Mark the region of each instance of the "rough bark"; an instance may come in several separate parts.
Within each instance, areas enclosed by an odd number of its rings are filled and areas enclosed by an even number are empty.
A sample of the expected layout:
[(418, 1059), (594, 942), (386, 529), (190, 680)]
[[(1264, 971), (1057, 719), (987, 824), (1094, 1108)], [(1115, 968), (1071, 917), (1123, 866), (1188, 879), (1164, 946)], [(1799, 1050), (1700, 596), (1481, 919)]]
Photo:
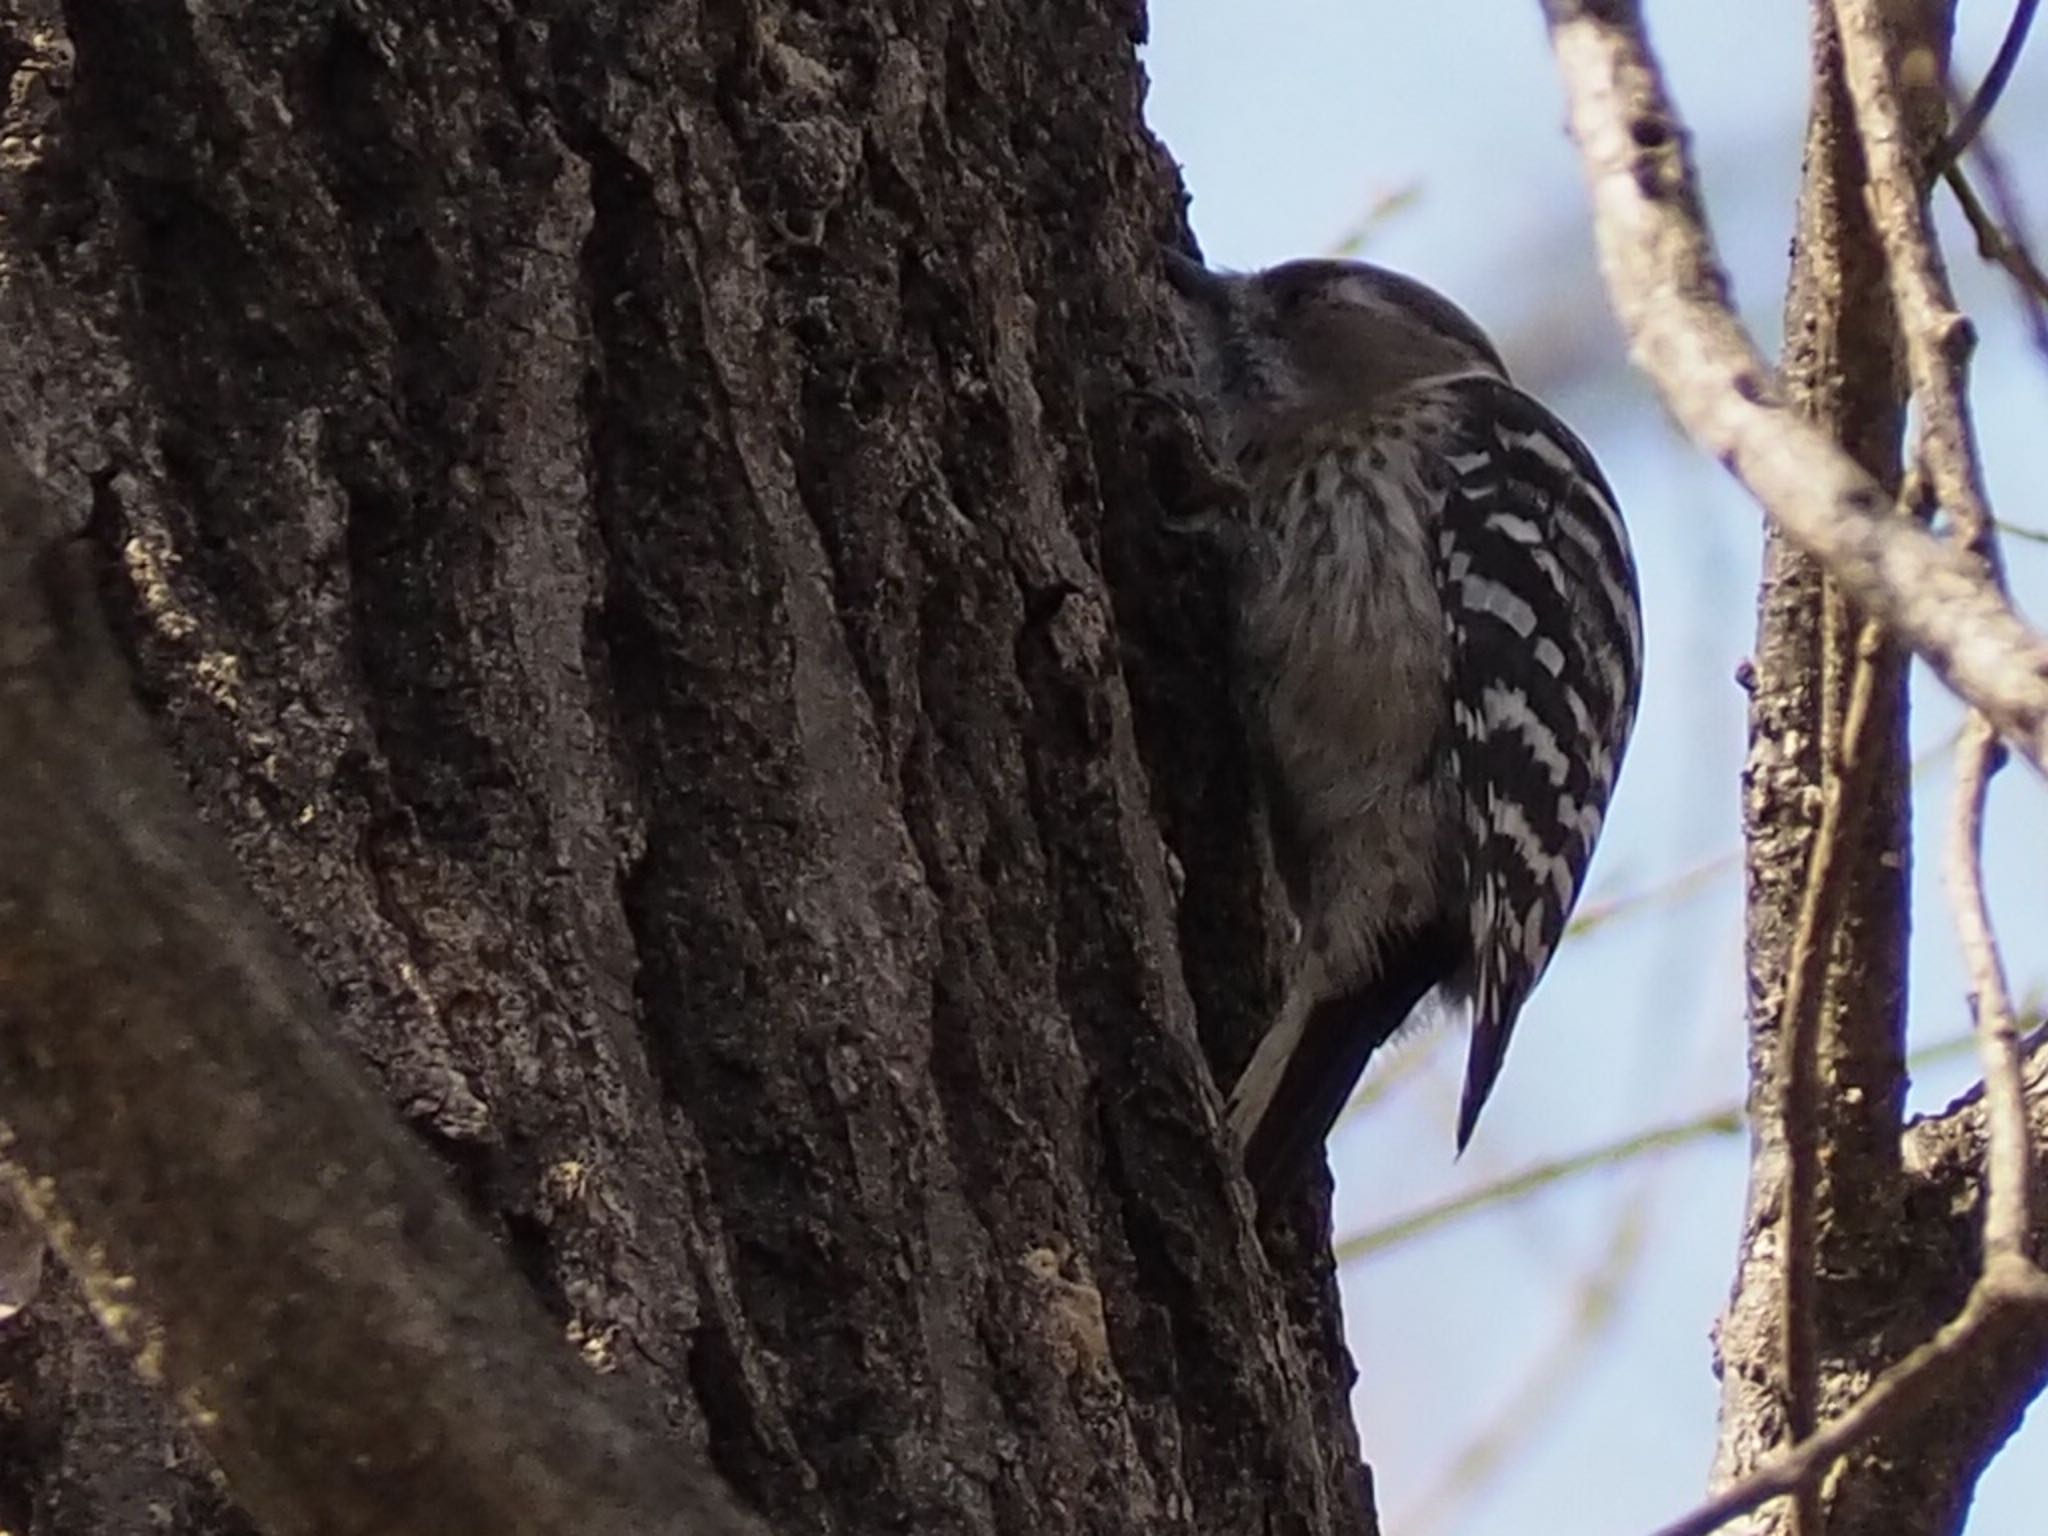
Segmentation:
[[(1961, 1306), (1977, 1268), (1981, 1126), (1961, 1111), (1902, 1139), (1910, 793), (1903, 659), (1888, 646), (1879, 654), (1866, 745), (1873, 758), (1837, 854), (1842, 918), (1827, 940), (1813, 1137), (1820, 1153), (1813, 1314), (1820, 1419), (1833, 1417)], [(1752, 1171), (1741, 1259), (1717, 1345), (1724, 1390), (1715, 1482), (1731, 1482), (1783, 1443), (1787, 1427), (1782, 1249), (1786, 1163), (1784, 990), (1824, 791), (1841, 733), (1861, 619), (1775, 531), (1767, 541), (1743, 804), (1749, 873)], [(1814, 88), (1788, 306), (1782, 384), (1789, 401), (1823, 427), (1880, 483), (1899, 488), (1904, 396), (1899, 331), (1864, 190), (1865, 171), (1828, 4), (1815, 5)], [(2017, 1344), (1999, 1368), (1962, 1381), (1848, 1462), (1821, 1490), (1821, 1517), (1830, 1536), (1958, 1531), (1976, 1479), (2048, 1376), (2039, 1349)], [(1945, 57), (1950, 8), (1912, 21)], [(1789, 1500), (1752, 1517), (1756, 1532), (1792, 1530)], [(1925, 102), (1924, 142), (1939, 138), (1942, 104)]]
[(434, 1536), (469, 1527), (527, 1536), (598, 1526), (624, 1536), (765, 1536), (703, 1467), (575, 1358), (526, 1285), (337, 1044), (317, 986), (194, 811), (110, 641), (75, 541), (50, 538), (56, 520), (10, 456), (0, 472), (0, 842), (0, 1114), (9, 1186), (144, 1377), (184, 1409), (245, 1510), (275, 1536)]
[[(1787, 1166), (1783, 1003), (1830, 759), (1839, 747), (1859, 619), (1831, 594), (1818, 568), (1775, 531), (1769, 535), (1751, 687), (1750, 749), (1743, 782), (1748, 877), (1752, 1168), (1741, 1268), (1718, 1341), (1725, 1391), (1717, 1481), (1747, 1469), (1784, 1438), (1787, 1402), (1779, 1335), (1784, 1303), (1780, 1233)], [(1822, 1052), (1815, 1106), (1820, 1121), (1805, 1131), (1823, 1149), (1817, 1238), (1823, 1275), (1870, 1277), (1882, 1302), (1883, 1274), (1872, 1272), (1870, 1247), (1895, 1221), (1897, 1134), (1903, 1091), (1909, 837), (1903, 664), (1890, 650), (1880, 657), (1867, 736), (1870, 797), (1846, 818), (1838, 865), (1845, 894), (1818, 998)], [(1879, 483), (1897, 491), (1904, 406), (1896, 321), (1862, 191), (1863, 161), (1841, 76), (1838, 48), (1824, 2), (1815, 8), (1815, 92), (1808, 129), (1780, 379), (1789, 403), (1827, 429)], [(1823, 1284), (1814, 1296), (1832, 1311), (1844, 1303), (1840, 1285)], [(1826, 1341), (1860, 1337), (1859, 1329), (1822, 1327)]]
[[(1266, 1258), (1222, 1152), (1204, 1046), (1234, 1062), (1269, 999), (1275, 927), (1228, 710), (1213, 571), (1158, 529), (1201, 484), (1201, 456), (1176, 414), (1146, 396), (1172, 355), (1153, 253), (1177, 221), (1172, 173), (1140, 125), (1136, 6), (687, 4), (81, 3), (0, 3), (0, 319), (10, 343), (0, 413), (96, 558), (101, 601), (198, 808), (314, 975), (343, 1038), (588, 1362), (695, 1444), (779, 1530), (1369, 1529), (1317, 1207)], [(51, 1283), (1, 1344), (0, 1510), (37, 1533), (240, 1529), (205, 1463)]]

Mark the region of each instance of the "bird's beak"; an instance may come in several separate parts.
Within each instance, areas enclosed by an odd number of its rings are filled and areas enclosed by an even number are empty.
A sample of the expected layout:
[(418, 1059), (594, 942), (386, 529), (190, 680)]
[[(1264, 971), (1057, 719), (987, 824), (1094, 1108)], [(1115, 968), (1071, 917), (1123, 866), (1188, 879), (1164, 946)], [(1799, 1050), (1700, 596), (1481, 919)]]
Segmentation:
[(1168, 281), (1185, 300), (1213, 315), (1221, 313), (1228, 284), (1197, 260), (1176, 247), (1163, 245), (1161, 251)]

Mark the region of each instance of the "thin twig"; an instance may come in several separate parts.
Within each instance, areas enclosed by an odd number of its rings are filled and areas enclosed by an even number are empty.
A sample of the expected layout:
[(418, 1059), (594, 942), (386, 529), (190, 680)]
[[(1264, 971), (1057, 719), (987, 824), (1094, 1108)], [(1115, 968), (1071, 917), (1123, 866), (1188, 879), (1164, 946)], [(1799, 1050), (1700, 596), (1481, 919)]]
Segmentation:
[(2042, 306), (2048, 303), (2048, 273), (2043, 273), (2024, 242), (1984, 205), (1960, 165), (1951, 165), (1942, 173), (1975, 237), (1980, 257), (2006, 271), (2018, 289), (2029, 320), (2029, 329), (2037, 347), (2042, 345)]
[(1604, 1251), (1571, 1288), (1568, 1320), (1489, 1415), (1486, 1425), (1463, 1446), (1437, 1482), (1383, 1528), (1417, 1536), (1457, 1523), (1457, 1516), (1485, 1491), (1555, 1416), (1557, 1408), (1575, 1381), (1596, 1358), (1597, 1345), (1622, 1317), (1621, 1301), (1641, 1264), (1645, 1235), (1654, 1206), (1651, 1181), (1644, 1180), (1617, 1212)]
[(2020, 1034), (1984, 891), (1981, 855), (1983, 817), (1989, 784), (2004, 754), (1982, 719), (1973, 715), (1962, 753), (1946, 872), (1950, 898), (1969, 975), (1984, 1076), (1987, 1154), (1984, 1247), (1987, 1263), (2005, 1257), (2025, 1259), (2031, 1227), (2031, 1164)]
[[(1817, 427), (1793, 417), (1776, 398), (1767, 366), (1732, 312), (1677, 119), (1650, 54), (1634, 0), (1546, 0), (1545, 11), (1570, 101), (1571, 125), (1590, 178), (1603, 270), (1637, 358), (1691, 437), (1723, 460), (1857, 608), (1898, 635), (2041, 769), (2048, 772), (2048, 716), (2041, 709), (2048, 667), (2042, 638), (2017, 618), (1995, 575), (1975, 551), (1951, 545), (1907, 519), (1887, 517), (1891, 498)], [(1899, 110), (1886, 37), (1868, 4), (1837, 0), (1845, 56), (1883, 228), (1891, 215), (1882, 203), (1902, 197), (1912, 204), (1917, 250), (1886, 242), (1917, 392), (1923, 392), (1922, 466), (1954, 519), (1982, 503), (1965, 416), (1944, 408), (1940, 382), (1958, 385), (1970, 338), (1966, 323), (1926, 301), (1946, 292), (1919, 216), (1922, 165), (1896, 165), (1914, 140)], [(2048, 1308), (2048, 1278), (2010, 1256), (1993, 1256), (1960, 1314), (1878, 1380), (1850, 1409), (1660, 1536), (1698, 1536), (1770, 1499), (1813, 1487), (1835, 1460), (1932, 1395), (2014, 1304)]]
[[(1811, 1434), (1816, 1424), (1818, 1384), (1816, 1325), (1817, 1219), (1820, 1173), (1818, 1078), (1825, 968), (1837, 922), (1844, 883), (1837, 872), (1844, 814), (1864, 799), (1863, 770), (1870, 760), (1866, 739), (1875, 686), (1878, 630), (1866, 623), (1858, 634), (1849, 700), (1834, 760), (1826, 765), (1821, 819), (1809, 860), (1788, 967), (1783, 1005), (1782, 1096), (1778, 1129), (1787, 1159), (1781, 1244), (1783, 1302), (1780, 1317), (1788, 1438), (1795, 1443)], [(1810, 1529), (1814, 1515), (1803, 1496), (1795, 1513), (1795, 1529)]]
[(2048, 532), (2016, 524), (2000, 519), (1994, 522), (2002, 536), (2016, 539), (2029, 543), (2048, 545)]
[(1380, 193), (1375, 197), (1356, 222), (1343, 231), (1329, 248), (1328, 254), (1335, 257), (1356, 257), (1366, 250), (1387, 227), (1412, 210), (1422, 201), (1421, 182), (1410, 181)]
[(1981, 137), (1971, 155), (1972, 168), (1985, 189), (1985, 201), (2001, 234), (2002, 246), (2010, 261), (2009, 270), (2026, 275), (2020, 291), (2037, 349), (2048, 355), (2048, 342), (2043, 335), (2048, 326), (2042, 307), (2048, 302), (2048, 273), (2033, 252), (2029, 239), (2030, 224), (2016, 183), (2008, 168), (2004, 154), (1989, 137)]
[[(1932, 1398), (1950, 1372), (1979, 1355), (1999, 1319), (2015, 1309), (2048, 1310), (2048, 1279), (2024, 1260), (2030, 1162), (2017, 1034), (1983, 903), (1978, 856), (1983, 799), (1996, 745), (1990, 724), (1979, 713), (1965, 736), (1950, 873), (1978, 995), (1979, 1036), (1985, 1065), (1990, 1176), (1985, 1267), (1961, 1312), (1925, 1344), (1888, 1369), (1846, 1413), (1658, 1536), (1699, 1536), (1777, 1496), (1808, 1494), (1836, 1459), (1872, 1438), (1905, 1411)], [(1913, 161), (1889, 35), (1874, 0), (1834, 0), (1844, 66), (1866, 155), (1873, 207), (1907, 346), (1908, 371), (1921, 417), (1916, 465), (1991, 587), (2000, 586), (1995, 541), (1967, 414), (1964, 371), (1972, 336), (1949, 296)]]
[[(1567, 1156), (1532, 1164), (1469, 1190), (1339, 1240), (1334, 1248), (1339, 1264), (1363, 1260), (1481, 1212), (1528, 1197), (1586, 1173), (1614, 1169), (1663, 1152), (1680, 1150), (1710, 1139), (1739, 1132), (1745, 1121), (1745, 1106), (1739, 1102), (1728, 1102), (1700, 1114), (1628, 1135)], [(1912, 1052), (1905, 1061), (1909, 1072), (1969, 1053), (1978, 1046), (1975, 1032), (1964, 1031)], [(2019, 1044), (2022, 1054), (2048, 1044), (2048, 1024), (2043, 1023), (2039, 1009), (2029, 1006), (2019, 1026), (2024, 1033)]]
[(1974, 142), (1999, 100), (2023, 51), (2039, 0), (2019, 0), (1991, 67), (1959, 121), (1932, 158), (1930, 168), (1935, 174), (1947, 171)]
[(1726, 1105), (1700, 1116), (1647, 1130), (1562, 1158), (1536, 1163), (1495, 1181), (1338, 1241), (1334, 1251), (1340, 1265), (1363, 1259), (1406, 1242), (1486, 1208), (1510, 1202), (1593, 1169), (1620, 1165), (1653, 1153), (1678, 1148), (1710, 1136), (1738, 1134), (1743, 1120), (1740, 1106)]
[[(1915, 181), (1890, 39), (1876, 0), (1835, 0), (1848, 81), (1870, 170), (1870, 194), (1906, 342), (1908, 371), (1920, 421), (1917, 454), (1920, 468), (1955, 529), (1956, 541), (1978, 559), (1991, 583), (2003, 585), (2000, 557), (1968, 411), (1966, 368), (1973, 340), (1968, 323), (1955, 309), (1924, 200)], [(1980, 847), (1983, 807), (1988, 783), (2002, 756), (1989, 724), (1978, 716), (1965, 733), (1949, 859), (1950, 893), (1970, 970), (1985, 1069), (1987, 1122), (1986, 1258), (2025, 1253), (2030, 1161), (2016, 1026), (1982, 888)]]
[(1952, 167), (1947, 178), (1977, 238), (1980, 253), (2001, 266), (2013, 280), (2033, 348), (2042, 361), (2048, 361), (2048, 275), (2033, 254), (2026, 235), (2027, 219), (2002, 157), (1988, 138), (1979, 138), (1972, 156), (1973, 168), (1984, 184), (1985, 196), (1981, 203), (1960, 168)]
[(1630, 917), (1652, 907), (1680, 904), (1694, 897), (1740, 867), (1740, 852), (1726, 852), (1709, 858), (1633, 891), (1582, 905), (1566, 927), (1567, 940), (1582, 937), (1614, 921)]
[(2048, 1312), (2048, 1280), (2029, 1267), (2000, 1263), (1990, 1267), (1973, 1288), (1962, 1310), (1928, 1340), (1881, 1374), (1849, 1410), (1798, 1445), (1771, 1458), (1754, 1473), (1676, 1521), (1656, 1530), (1652, 1536), (1703, 1536), (1772, 1499), (1782, 1497), (1817, 1481), (1839, 1457), (1868, 1441), (1909, 1410), (1935, 1400), (1952, 1372), (1972, 1362), (1982, 1345), (2002, 1335), (2006, 1323)]
[(1636, 357), (1690, 437), (1729, 466), (1797, 546), (1816, 559), (1844, 596), (1924, 659), (1952, 690), (1984, 712), (2036, 769), (2048, 774), (2048, 641), (2025, 623), (1976, 561), (1920, 526), (1891, 515), (1892, 499), (1818, 426), (1794, 416), (1778, 397), (1770, 369), (1733, 313), (1704, 219), (1680, 126), (1648, 51), (1636, 0), (1545, 0), (1545, 11), (1570, 102), (1571, 127), (1588, 170), (1603, 271)]
[[(1742, 853), (1737, 849), (1717, 854), (1631, 891), (1581, 904), (1565, 929), (1566, 940), (1584, 937), (1614, 921), (1626, 919), (1650, 908), (1686, 903), (1741, 867)], [(1917, 783), (1926, 769), (1951, 755), (1960, 738), (1960, 729), (1952, 730), (1917, 753), (1911, 764), (1911, 778)], [(1999, 522), (1998, 527), (2008, 535), (2048, 545), (2048, 534)]]

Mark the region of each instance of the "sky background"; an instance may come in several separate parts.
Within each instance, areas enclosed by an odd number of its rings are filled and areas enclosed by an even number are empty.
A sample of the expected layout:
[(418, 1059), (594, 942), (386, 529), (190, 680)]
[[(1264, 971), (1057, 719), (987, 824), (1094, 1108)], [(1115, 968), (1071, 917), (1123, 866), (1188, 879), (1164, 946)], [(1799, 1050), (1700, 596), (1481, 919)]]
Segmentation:
[[(1744, 1087), (1737, 800), (1745, 717), (1733, 673), (1752, 642), (1760, 520), (1737, 486), (1679, 441), (1642, 380), (1628, 369), (1597, 278), (1581, 181), (1537, 4), (1500, 0), (1154, 0), (1147, 59), (1151, 125), (1184, 167), (1195, 231), (1212, 263), (1245, 268), (1337, 249), (1371, 220), (1365, 255), (1443, 288), (1494, 334), (1517, 378), (1574, 425), (1600, 458), (1631, 523), (1646, 607), (1647, 683), (1641, 716), (1585, 899), (1595, 904), (1718, 867), (1687, 900), (1644, 903), (1567, 945), (1529, 1006), (1473, 1149), (1458, 1163), (1450, 1153), (1464, 1030), (1436, 1032), (1374, 1064), (1371, 1104), (1333, 1138), (1340, 1239), (1530, 1163), (1739, 1102)], [(1736, 1134), (1593, 1176), (1347, 1266), (1346, 1325), (1362, 1379), (1355, 1405), (1388, 1536), (1646, 1532), (1697, 1501), (1710, 1465), (1717, 1399), (1708, 1334), (1727, 1296), (1742, 1206), (1747, 1140)], [(1807, 7), (1778, 0), (1652, 0), (1649, 23), (1695, 145), (1720, 248), (1748, 322), (1767, 351), (1776, 351), (1805, 105)], [(2003, 520), (2048, 529), (2048, 363), (2028, 349), (2009, 290), (1950, 218), (1949, 249), (1960, 299), (1983, 333), (1974, 391), (1994, 508)], [(1938, 874), (1957, 708), (1923, 673), (1915, 679), (1914, 744), (1933, 754), (1916, 792), (1914, 1046), (1948, 1039), (1967, 1026), (1962, 975)], [(2015, 992), (2032, 1001), (2048, 982), (2048, 792), (2022, 768), (1994, 787), (1989, 878)], [(1968, 1536), (2039, 1536), (2048, 1502), (2048, 1407), (2039, 1407), (1980, 1484)], [(2018, 152), (2048, 132), (2048, 36), (2037, 37), (1992, 125), (2028, 209), (2048, 215), (2048, 157)], [(2009, 7), (1963, 0), (1956, 51), (1959, 78), (1973, 82), (1994, 54)], [(2048, 547), (2007, 540), (2013, 584), (2024, 606), (2048, 613)], [(1924, 1070), (1913, 1087), (1913, 1107), (1937, 1111), (1976, 1076), (1967, 1057)]]

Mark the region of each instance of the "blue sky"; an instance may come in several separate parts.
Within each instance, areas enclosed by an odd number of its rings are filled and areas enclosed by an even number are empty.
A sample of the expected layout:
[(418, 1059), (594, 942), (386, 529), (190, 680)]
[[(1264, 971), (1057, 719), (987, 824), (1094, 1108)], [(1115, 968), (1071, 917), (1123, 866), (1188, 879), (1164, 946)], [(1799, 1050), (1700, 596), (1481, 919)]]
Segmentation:
[[(1185, 169), (1196, 232), (1212, 262), (1244, 268), (1337, 248), (1376, 208), (1367, 254), (1442, 287), (1494, 333), (1517, 376), (1575, 425), (1600, 456), (1631, 522), (1647, 609), (1648, 676), (1642, 716), (1590, 886), (1593, 901), (1653, 886), (1735, 851), (1744, 712), (1732, 675), (1751, 643), (1759, 516), (1719, 469), (1680, 444), (1642, 380), (1628, 369), (1594, 269), (1582, 184), (1535, 1), (1157, 0), (1152, 14), (1150, 122)], [(1746, 1169), (1739, 1136), (1589, 1179), (1354, 1265), (1346, 1273), (1347, 1324), (1362, 1378), (1356, 1407), (1390, 1536), (1563, 1531), (1606, 1536), (1650, 1529), (1697, 1499), (1711, 1457), (1716, 1399), (1708, 1334), (1729, 1286)], [(1375, 1068), (1400, 1080), (1334, 1138), (1341, 1237), (1523, 1165), (1737, 1100), (1743, 1090), (1739, 878), (1730, 868), (1687, 901), (1648, 907), (1568, 945), (1531, 1003), (1473, 1150), (1454, 1164), (1450, 1136), (1464, 1041), (1440, 1030)], [(1775, 350), (1804, 114), (1806, 7), (1762, 0), (1653, 4), (1650, 25), (1694, 140), (1723, 255), (1752, 328)], [(1983, 332), (1975, 392), (1995, 506), (2005, 520), (2048, 527), (2048, 364), (2029, 352), (2001, 277), (1982, 268), (1966, 235), (1949, 234), (1959, 295)], [(2015, 988), (2024, 997), (2048, 985), (2048, 793), (2022, 770), (2004, 774), (1994, 794), (1990, 883)], [(1939, 885), (1938, 848), (1951, 778), (1938, 753), (1917, 793), (1915, 1043), (1947, 1038), (1966, 1023), (1960, 967)], [(1969, 1536), (2033, 1536), (2048, 1498), (2048, 1408), (2039, 1408), (1981, 1485)], [(2021, 65), (1992, 131), (2016, 152), (2048, 128), (2048, 36)], [(1957, 49), (1966, 80), (1990, 61), (2008, 8), (1964, 3)], [(1916, 684), (1915, 744), (1938, 748), (1959, 714), (1924, 675)], [(2048, 547), (2008, 544), (2021, 602), (2048, 613)], [(1912, 1103), (1939, 1109), (1975, 1075), (1965, 1061), (1926, 1071)], [(2015, 152), (2013, 169), (2048, 241), (2048, 164)], [(1473, 1478), (1456, 1465), (1506, 1426), (1491, 1472)]]

